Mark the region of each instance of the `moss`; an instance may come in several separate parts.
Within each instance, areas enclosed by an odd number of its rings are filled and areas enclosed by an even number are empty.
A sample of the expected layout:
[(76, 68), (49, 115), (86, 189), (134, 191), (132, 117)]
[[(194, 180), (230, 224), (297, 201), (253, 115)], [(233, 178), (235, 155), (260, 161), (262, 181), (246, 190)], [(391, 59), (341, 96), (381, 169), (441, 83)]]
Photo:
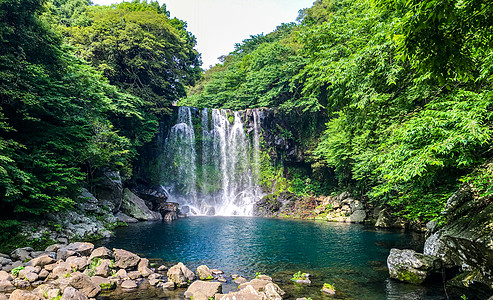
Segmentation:
[(423, 279), (418, 275), (412, 272), (405, 270), (400, 273), (399, 280), (414, 284), (421, 284), (423, 281)]
[(101, 283), (100, 286), (102, 290), (110, 290), (116, 288), (116, 285), (117, 284), (109, 282), (111, 283)]

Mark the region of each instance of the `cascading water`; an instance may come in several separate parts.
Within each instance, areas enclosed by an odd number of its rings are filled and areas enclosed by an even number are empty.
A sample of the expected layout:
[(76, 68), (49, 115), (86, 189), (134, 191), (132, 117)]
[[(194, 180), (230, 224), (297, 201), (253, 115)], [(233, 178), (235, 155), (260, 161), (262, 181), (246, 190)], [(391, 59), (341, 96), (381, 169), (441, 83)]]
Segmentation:
[[(163, 183), (169, 191), (170, 201), (179, 203), (183, 212), (193, 215), (232, 215), (247, 216), (253, 214), (253, 204), (261, 198), (261, 191), (258, 185), (259, 166), (260, 130), (259, 115), (257, 110), (252, 111), (253, 116), (248, 116), (243, 112), (230, 112), (225, 110), (213, 109), (203, 109), (199, 115), (198, 111), (189, 107), (179, 107), (177, 123), (170, 130), (164, 146), (167, 156), (165, 168), (165, 179)], [(253, 134), (247, 134), (242, 118), (245, 122), (249, 117), (253, 117)], [(194, 131), (194, 119), (200, 127), (199, 131)], [(200, 134), (196, 141), (195, 133)]]

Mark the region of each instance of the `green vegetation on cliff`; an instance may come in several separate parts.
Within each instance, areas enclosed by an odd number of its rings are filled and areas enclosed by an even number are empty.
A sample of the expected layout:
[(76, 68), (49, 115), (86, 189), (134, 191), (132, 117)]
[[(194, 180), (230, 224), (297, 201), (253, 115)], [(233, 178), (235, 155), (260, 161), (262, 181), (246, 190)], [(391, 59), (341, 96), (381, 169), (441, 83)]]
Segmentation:
[[(367, 195), (376, 205), (392, 205), (406, 219), (425, 221), (438, 218), (447, 198), (457, 189), (463, 179), (472, 180), (468, 174), (492, 156), (493, 104), (493, 20), (489, 17), (493, 12), (491, 3), (480, 1), (417, 1), (317, 0), (312, 7), (301, 11), (298, 24), (283, 24), (275, 31), (266, 35), (253, 36), (236, 46), (236, 50), (223, 58), (223, 62), (206, 71), (202, 79), (181, 103), (201, 107), (224, 107), (238, 109), (267, 106), (308, 113), (323, 112), (328, 118), (324, 135), (313, 137), (318, 142), (305, 145), (305, 152), (310, 154), (306, 161), (312, 164), (313, 175), (320, 177), (333, 173), (338, 182), (332, 190), (349, 189), (358, 196)], [(303, 130), (294, 128), (294, 136), (302, 136)], [(493, 178), (487, 174), (487, 181), (492, 182)]]

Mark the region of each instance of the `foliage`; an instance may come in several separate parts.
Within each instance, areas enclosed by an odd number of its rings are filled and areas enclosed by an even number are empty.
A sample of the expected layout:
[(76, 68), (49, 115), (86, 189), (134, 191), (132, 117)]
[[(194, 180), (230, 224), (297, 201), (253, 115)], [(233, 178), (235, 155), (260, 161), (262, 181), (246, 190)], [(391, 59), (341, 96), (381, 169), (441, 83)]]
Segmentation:
[(19, 266), (11, 270), (11, 274), (15, 277), (17, 277), (20, 271), (26, 268), (23, 266)]
[(292, 276), (291, 281), (305, 280), (306, 278), (306, 274), (301, 272), (301, 271), (296, 272), (298, 273), (293, 274), (293, 278)]
[[(491, 178), (472, 171), (491, 158), (493, 96), (492, 92), (493, 62), (491, 14), (493, 7), (489, 2), (468, 1), (335, 0), (317, 0), (311, 8), (300, 11), (298, 23), (266, 35), (255, 36), (236, 46), (237, 50), (224, 57), (222, 63), (208, 70), (198, 88), (189, 90), (190, 96), (181, 102), (197, 106), (229, 107), (235, 109), (264, 106), (276, 107), (301, 112), (295, 127), (308, 121), (299, 122), (307, 112), (317, 112), (311, 119), (323, 120), (323, 114), (328, 117), (323, 135), (319, 136), (317, 131), (296, 128), (277, 132), (282, 137), (312, 142), (303, 144), (311, 170), (307, 172), (292, 172), (279, 161), (272, 162), (264, 155), (261, 162), (261, 184), (272, 193), (291, 192), (305, 196), (333, 191), (349, 190), (357, 196), (367, 196), (377, 205), (392, 205), (401, 216), (411, 220), (426, 221), (439, 218), (446, 201), (462, 181), (477, 182), (480, 187)], [(485, 195), (492, 194), (489, 188), (481, 188)], [(328, 184), (333, 176), (336, 184)]]
[(117, 85), (129, 93), (143, 99), (146, 107), (146, 111), (158, 115), (169, 112), (167, 107), (179, 98), (185, 95), (185, 85), (193, 84), (200, 72), (200, 56), (193, 48), (196, 43), (195, 38), (186, 31), (186, 24), (176, 19), (170, 20), (165, 7), (160, 7), (157, 2), (148, 2), (133, 1), (107, 7), (92, 7), (87, 10), (91, 22), (84, 26), (77, 26), (67, 27), (65, 31), (69, 42), (77, 47), (77, 54), (89, 62), (109, 79), (111, 84)]

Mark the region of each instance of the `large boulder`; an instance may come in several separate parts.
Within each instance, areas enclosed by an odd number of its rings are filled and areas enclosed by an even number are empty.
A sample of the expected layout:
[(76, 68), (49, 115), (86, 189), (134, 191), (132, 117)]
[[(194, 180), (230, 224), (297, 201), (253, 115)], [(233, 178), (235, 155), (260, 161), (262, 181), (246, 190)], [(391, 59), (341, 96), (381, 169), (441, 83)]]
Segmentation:
[(442, 266), (441, 261), (438, 257), (422, 254), (409, 249), (401, 250), (393, 248), (390, 252), (390, 254), (387, 259), (387, 264), (391, 278), (414, 284), (420, 284), (426, 280), (431, 273), (439, 271)]
[(199, 280), (192, 283), (185, 293), (186, 298), (191, 298), (195, 300), (207, 300), (212, 297), (213, 297), (217, 294), (222, 292), (222, 287), (221, 283), (217, 282), (208, 282)]
[(181, 262), (176, 265), (170, 268), (167, 273), (168, 279), (179, 287), (183, 287), (189, 285), (196, 277), (194, 273), (190, 270), (182, 263)]
[(76, 242), (60, 248), (57, 252), (57, 260), (65, 260), (70, 256), (76, 255), (77, 256), (89, 256), (94, 249), (94, 244), (85, 242)]
[(363, 223), (365, 220), (367, 216), (366, 212), (362, 209), (357, 209), (359, 210), (355, 210), (349, 217), (349, 221), (352, 223)]
[[(424, 254), (437, 256), (442, 259), (446, 267), (458, 266), (465, 272), (473, 272), (478, 274), (473, 281), (482, 283), (488, 286), (493, 286), (493, 200), (491, 196), (482, 196), (479, 188), (471, 184), (464, 183), (447, 201), (445, 209), (443, 213), (446, 219), (446, 225), (439, 229), (434, 229), (429, 235), (425, 243)], [(486, 173), (493, 173), (493, 161), (481, 167), (477, 172)]]
[(64, 292), (60, 300), (88, 300), (89, 298), (83, 293), (76, 290), (76, 289), (72, 287), (69, 287), (65, 288)]
[(79, 273), (77, 274), (75, 273), (69, 277), (69, 281), (68, 284), (74, 288), (78, 290), (90, 298), (94, 297), (100, 293), (101, 289), (98, 285), (97, 285), (93, 283), (89, 276), (85, 275), (86, 274)]
[(229, 300), (233, 299), (238, 300), (263, 300), (267, 299), (265, 293), (257, 291), (257, 290), (250, 285), (249, 285), (237, 292), (231, 292), (227, 294), (216, 294), (215, 296), (215, 300)]
[(121, 207), (121, 211), (127, 215), (142, 221), (157, 220), (161, 220), (162, 218), (161, 214), (150, 210), (145, 203), (145, 201), (137, 196), (128, 189), (124, 189), (122, 203)]
[(9, 299), (12, 300), (43, 300), (43, 298), (39, 297), (39, 296), (27, 291), (18, 289), (13, 291)]
[(49, 264), (55, 263), (55, 259), (48, 255), (42, 255), (31, 260), (28, 264), (29, 266), (38, 267), (36, 266), (43, 267)]
[(202, 266), (197, 267), (197, 275), (200, 280), (208, 280), (213, 279), (213, 277), (212, 273), (209, 268), (205, 265), (200, 265)]
[(125, 250), (121, 249), (113, 249), (113, 251), (115, 259), (115, 266), (120, 268), (123, 269), (127, 269), (135, 267), (139, 264), (141, 258), (135, 254)]

